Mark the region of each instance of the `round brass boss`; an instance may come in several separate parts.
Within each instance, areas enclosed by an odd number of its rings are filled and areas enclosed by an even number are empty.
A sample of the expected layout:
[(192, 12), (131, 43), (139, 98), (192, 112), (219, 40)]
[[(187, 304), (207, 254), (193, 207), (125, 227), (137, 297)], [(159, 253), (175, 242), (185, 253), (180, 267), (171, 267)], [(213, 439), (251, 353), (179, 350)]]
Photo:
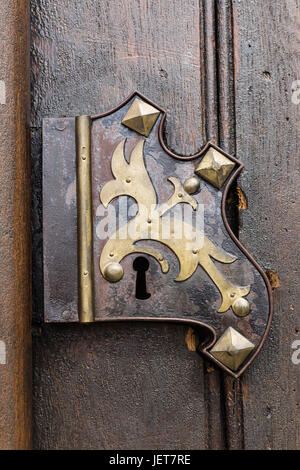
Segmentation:
[(123, 268), (120, 264), (115, 262), (111, 262), (105, 266), (103, 274), (106, 280), (110, 281), (111, 282), (117, 282), (123, 278), (124, 272)]
[(250, 306), (248, 301), (244, 298), (237, 298), (232, 305), (233, 312), (238, 316), (241, 317), (247, 316), (249, 314), (250, 310)]
[(200, 182), (198, 178), (194, 177), (190, 177), (192, 178), (189, 178), (185, 181), (183, 186), (185, 191), (189, 194), (192, 194), (198, 191), (200, 186)]

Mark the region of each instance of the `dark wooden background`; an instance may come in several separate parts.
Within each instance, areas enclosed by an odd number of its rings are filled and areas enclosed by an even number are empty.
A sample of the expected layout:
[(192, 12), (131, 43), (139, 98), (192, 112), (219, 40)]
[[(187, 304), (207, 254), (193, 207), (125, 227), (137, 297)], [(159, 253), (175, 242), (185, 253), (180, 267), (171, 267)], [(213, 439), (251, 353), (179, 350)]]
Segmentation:
[[(33, 397), (34, 447), (41, 449), (91, 448), (104, 449), (221, 449), (225, 448), (268, 449), (300, 448), (299, 402), (300, 388), (300, 366), (292, 363), (292, 342), (299, 337), (299, 248), (300, 217), (297, 196), (300, 180), (297, 140), (300, 107), (291, 102), (292, 84), (299, 72), (299, 0), (189, 0), (134, 0), (130, 2), (123, 0), (31, 0), (32, 65), (32, 182), (34, 342), (34, 393)], [(232, 195), (232, 204), (237, 203), (237, 208), (230, 211), (231, 223), (246, 247), (269, 274), (275, 289), (275, 315), (270, 336), (260, 356), (238, 382), (230, 378), (204, 361), (195, 351), (195, 341), (191, 330), (183, 326), (154, 324), (43, 325), (41, 142), (41, 119), (45, 117), (103, 112), (118, 104), (135, 88), (168, 110), (168, 117), (165, 137), (170, 148), (181, 154), (194, 154), (209, 138), (242, 160), (247, 167)]]
[(28, 449), (31, 445), (31, 280), (30, 183), (29, 147), (30, 71), (29, 48), (30, 43), (29, 10), (29, 0), (0, 1), (0, 77), (2, 88), (0, 103), (0, 277), (0, 342), (5, 345), (5, 352), (0, 361), (0, 449)]

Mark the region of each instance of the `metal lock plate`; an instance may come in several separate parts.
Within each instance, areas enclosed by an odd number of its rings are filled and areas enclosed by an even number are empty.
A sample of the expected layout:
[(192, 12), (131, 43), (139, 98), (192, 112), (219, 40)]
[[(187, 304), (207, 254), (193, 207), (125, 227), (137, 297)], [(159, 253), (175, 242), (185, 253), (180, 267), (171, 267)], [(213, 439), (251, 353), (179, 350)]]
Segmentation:
[(238, 377), (254, 359), (262, 347), (269, 329), (272, 315), (271, 289), (266, 275), (232, 233), (225, 216), (225, 200), (230, 185), (243, 168), (242, 163), (209, 142), (198, 154), (191, 157), (180, 157), (167, 149), (162, 136), (163, 127), (166, 116), (164, 110), (138, 93), (134, 93), (123, 103), (112, 111), (92, 117), (45, 119), (43, 125), (44, 245), (45, 322), (129, 321), (168, 321), (189, 324), (195, 328), (204, 328), (208, 335), (198, 350), (233, 376)]

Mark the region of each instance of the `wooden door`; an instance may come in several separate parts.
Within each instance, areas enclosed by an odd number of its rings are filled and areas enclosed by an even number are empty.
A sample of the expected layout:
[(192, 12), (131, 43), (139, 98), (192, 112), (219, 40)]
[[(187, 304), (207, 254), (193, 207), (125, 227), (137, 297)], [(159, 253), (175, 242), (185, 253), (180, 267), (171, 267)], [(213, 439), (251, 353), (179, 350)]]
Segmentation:
[[(300, 107), (291, 99), (299, 69), (299, 0), (274, 1), (242, 0), (135, 0), (131, 1), (87, 0), (31, 0), (31, 61), (32, 81), (31, 126), (33, 229), (33, 444), (36, 449), (275, 449), (300, 448), (299, 404), (300, 384), (299, 365), (292, 363), (293, 343), (299, 336), (298, 287), (299, 267), (299, 209), (297, 197), (300, 180), (297, 140)], [(274, 288), (275, 314), (269, 338), (260, 355), (241, 379), (235, 380), (206, 362), (195, 350), (195, 333), (188, 327), (171, 324), (123, 324), (59, 325), (43, 323), (41, 141), (42, 117), (101, 113), (117, 105), (136, 89), (166, 109), (168, 114), (165, 136), (168, 146), (177, 153), (188, 155), (194, 153), (209, 139), (244, 162), (246, 168), (232, 192), (229, 213), (231, 225), (249, 251), (269, 275)]]

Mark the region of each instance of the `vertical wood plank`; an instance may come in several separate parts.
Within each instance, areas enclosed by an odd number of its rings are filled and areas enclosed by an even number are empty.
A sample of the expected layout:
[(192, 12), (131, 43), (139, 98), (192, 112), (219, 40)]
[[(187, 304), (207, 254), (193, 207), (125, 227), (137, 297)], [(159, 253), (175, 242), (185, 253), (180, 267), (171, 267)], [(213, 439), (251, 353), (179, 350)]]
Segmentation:
[[(234, 54), (234, 29), (232, 4), (231, 0), (216, 0), (216, 18), (217, 24), (216, 28), (217, 48), (217, 68), (218, 72), (217, 79), (218, 84), (219, 124), (219, 145), (230, 154), (236, 157), (240, 157), (236, 153), (236, 125), (235, 102), (234, 73), (235, 73)], [(222, 380), (223, 388), (224, 414), (225, 426), (226, 448), (230, 450), (236, 450), (243, 449), (244, 445), (243, 410), (242, 409), (242, 377), (236, 380), (224, 373)], [(230, 223), (232, 229), (237, 236), (239, 231), (239, 215), (237, 209), (237, 182), (232, 185), (228, 198), (231, 201), (227, 208), (227, 217)]]
[(298, 0), (289, 0), (282, 2), (250, 0), (234, 0), (236, 79), (236, 90), (237, 154), (244, 163), (246, 168), (241, 179), (241, 185), (246, 197), (248, 209), (242, 212), (240, 236), (243, 243), (265, 269), (273, 272), (272, 278), (274, 286), (275, 314), (269, 338), (260, 355), (244, 377), (242, 387), (245, 445), (245, 449), (300, 449), (300, 419), (299, 406), (300, 384), (299, 364), (292, 363), (292, 343), (299, 338), (299, 290), (298, 286), (299, 270), (299, 244), (300, 222), (298, 205), (300, 181), (299, 154), (298, 150), (300, 107), (292, 102), (293, 82), (299, 78), (299, 12), (300, 4)]
[(29, 110), (30, 104), (29, 89), (29, 0), (0, 2), (0, 44), (1, 62), (0, 81), (1, 85), (0, 108), (0, 183), (1, 187), (0, 196), (0, 324), (0, 449), (28, 449), (31, 444), (31, 346), (30, 323), (31, 318), (30, 233), (30, 196), (29, 189), (30, 183), (29, 160)]
[[(204, 110), (205, 114), (206, 136), (206, 141), (211, 141), (219, 145), (219, 106), (220, 102), (219, 98), (218, 69), (218, 51), (216, 50), (217, 42), (217, 7), (216, 3), (209, 0), (204, 0), (202, 4), (203, 10), (200, 33), (204, 43), (203, 52), (201, 56), (201, 66), (205, 73), (203, 83), (202, 95), (205, 97), (205, 105)], [(224, 400), (222, 378), (222, 373), (209, 362), (205, 360), (205, 372), (204, 379), (205, 401), (207, 409), (207, 436), (208, 448), (212, 450), (224, 449), (226, 436), (225, 435), (226, 430)], [(229, 73), (228, 69), (224, 69), (224, 74)]]
[[(34, 218), (35, 222), (34, 243), (39, 248), (41, 239), (40, 226), (40, 132), (41, 118), (47, 116), (94, 114), (107, 110), (121, 101), (133, 90), (137, 89), (167, 109), (169, 113), (165, 135), (169, 146), (178, 153), (191, 154), (201, 147), (208, 137), (216, 139), (218, 134), (216, 108), (216, 61), (214, 55), (215, 15), (212, 1), (123, 1), (85, 0), (81, 2), (51, 0), (35, 1), (31, 3), (32, 21), (33, 155), (35, 202)], [(81, 326), (49, 325), (36, 329), (34, 359), (34, 424), (35, 447), (40, 448), (202, 448), (224, 448), (224, 439), (220, 392), (220, 373), (205, 364), (189, 344), (188, 329), (173, 325), (114, 325)], [(42, 295), (35, 297), (35, 325), (42, 321)], [(35, 280), (41, 275), (41, 259), (36, 255), (34, 269)]]

